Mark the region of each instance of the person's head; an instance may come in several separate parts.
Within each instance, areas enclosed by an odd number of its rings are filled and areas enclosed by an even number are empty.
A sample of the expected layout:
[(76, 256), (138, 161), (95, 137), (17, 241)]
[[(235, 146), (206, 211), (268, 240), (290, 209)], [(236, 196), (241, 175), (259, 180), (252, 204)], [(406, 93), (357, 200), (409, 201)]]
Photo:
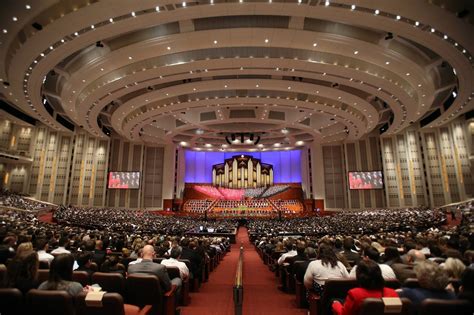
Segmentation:
[(386, 261), (393, 261), (397, 262), (401, 261), (400, 256), (400, 255), (397, 248), (395, 247), (386, 247), (384, 252), (385, 260)]
[(357, 282), (359, 286), (368, 290), (381, 290), (384, 286), (384, 280), (382, 276), (381, 270), (379, 266), (375, 261), (371, 260), (361, 260), (358, 264), (356, 270), (356, 276)]
[(307, 247), (305, 250), (305, 255), (306, 255), (308, 259), (312, 259), (317, 257), (317, 255), (316, 250), (312, 247)]
[(420, 250), (412, 249), (407, 253), (407, 259), (409, 263), (417, 263), (425, 260), (425, 255)]
[(343, 246), (344, 250), (349, 251), (354, 247), (354, 241), (352, 237), (347, 237), (345, 238), (344, 238), (343, 242)]
[[(74, 258), (71, 254), (60, 254), (54, 258), (52, 262), (51, 261), (49, 276), (49, 281), (57, 284), (60, 280), (72, 281)], [(52, 288), (56, 290), (56, 287)]]
[(153, 259), (155, 255), (155, 251), (153, 246), (149, 245), (145, 245), (142, 250), (142, 258), (145, 259)]
[(182, 253), (182, 248), (180, 246), (176, 246), (172, 248), (170, 253), (170, 257), (175, 259), (179, 259)]
[(69, 239), (66, 237), (61, 237), (59, 240), (59, 246), (64, 247), (66, 247), (69, 243)]
[(78, 254), (76, 256), (76, 260), (79, 267), (87, 266), (91, 263), (92, 257), (93, 256), (91, 252), (87, 251), (81, 251), (83, 252), (78, 252)]
[(16, 255), (22, 255), (20, 254), (25, 253), (33, 251), (33, 246), (31, 242), (26, 242), (19, 244), (16, 251)]
[(462, 261), (456, 258), (447, 258), (444, 264), (444, 268), (448, 274), (449, 277), (456, 279), (460, 279), (462, 274), (466, 267)]
[(364, 257), (374, 261), (377, 262), (379, 261), (380, 255), (377, 249), (374, 248), (369, 246), (363, 249), (363, 255)]
[(16, 285), (19, 281), (30, 280), (37, 280), (37, 273), (39, 264), (38, 255), (35, 251), (30, 251), (28, 252), (23, 252), (18, 255), (8, 264), (7, 271), (7, 285), (10, 287), (16, 287)]
[(328, 265), (333, 268), (336, 267), (337, 263), (337, 259), (336, 255), (333, 250), (332, 247), (326, 244), (321, 244), (318, 250), (318, 259), (321, 260), (321, 261), (323, 265)]
[(47, 239), (43, 238), (41, 238), (36, 241), (36, 247), (38, 251), (41, 250), (47, 251), (48, 249), (48, 243)]
[(301, 256), (305, 256), (305, 252), (306, 246), (305, 242), (301, 241), (298, 241), (296, 245), (296, 250), (298, 255)]
[(422, 288), (429, 289), (427, 290), (441, 291), (445, 289), (449, 282), (449, 278), (445, 270), (444, 270), (437, 264), (433, 262), (429, 261), (423, 261), (415, 265), (414, 270), (420, 286)]

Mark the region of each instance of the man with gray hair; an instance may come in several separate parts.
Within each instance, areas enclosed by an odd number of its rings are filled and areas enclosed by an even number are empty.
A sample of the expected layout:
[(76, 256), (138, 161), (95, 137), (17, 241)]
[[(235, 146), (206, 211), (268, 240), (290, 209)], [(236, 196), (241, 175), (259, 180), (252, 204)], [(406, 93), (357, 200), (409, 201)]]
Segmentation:
[(171, 258), (162, 260), (161, 264), (166, 266), (169, 267), (178, 267), (180, 273), (180, 277), (183, 281), (187, 279), (189, 276), (189, 270), (185, 263), (178, 260), (181, 256), (182, 252), (182, 247), (180, 246), (176, 246), (171, 249), (170, 256), (170, 257)]
[(407, 279), (416, 277), (414, 270), (415, 265), (426, 260), (425, 255), (420, 250), (410, 249), (406, 255), (406, 263), (395, 263), (391, 265), (392, 268), (398, 280), (402, 283)]

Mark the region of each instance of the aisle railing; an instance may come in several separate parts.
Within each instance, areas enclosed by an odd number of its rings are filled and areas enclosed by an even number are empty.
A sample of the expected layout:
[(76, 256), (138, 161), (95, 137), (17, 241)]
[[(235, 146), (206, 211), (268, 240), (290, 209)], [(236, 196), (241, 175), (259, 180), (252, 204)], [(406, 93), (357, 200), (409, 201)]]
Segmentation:
[(233, 289), (234, 305), (235, 315), (241, 315), (242, 313), (243, 297), (243, 247), (241, 244), (239, 258), (238, 260), (236, 272), (235, 281)]

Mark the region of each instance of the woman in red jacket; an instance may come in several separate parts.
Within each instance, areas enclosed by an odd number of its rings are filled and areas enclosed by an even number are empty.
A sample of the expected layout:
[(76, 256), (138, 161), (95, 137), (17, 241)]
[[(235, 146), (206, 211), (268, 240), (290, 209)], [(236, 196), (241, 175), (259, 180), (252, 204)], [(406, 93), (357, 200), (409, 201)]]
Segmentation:
[(332, 305), (333, 313), (339, 315), (355, 315), (359, 314), (361, 306), (365, 298), (398, 297), (398, 294), (392, 289), (384, 287), (384, 282), (379, 265), (375, 262), (371, 260), (361, 260), (357, 266), (356, 273), (356, 277), (359, 287), (350, 290), (347, 295), (347, 296), (343, 305), (339, 301), (335, 301)]

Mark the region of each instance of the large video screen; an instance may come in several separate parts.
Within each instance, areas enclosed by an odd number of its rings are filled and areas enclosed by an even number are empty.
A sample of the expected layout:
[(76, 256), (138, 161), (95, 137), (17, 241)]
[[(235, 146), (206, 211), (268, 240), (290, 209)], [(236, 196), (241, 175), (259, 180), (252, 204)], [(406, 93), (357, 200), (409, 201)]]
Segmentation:
[(349, 185), (351, 190), (364, 189), (383, 189), (383, 182), (382, 171), (370, 171), (368, 172), (349, 172)]
[(140, 172), (109, 172), (108, 179), (108, 189), (139, 189), (140, 183)]

